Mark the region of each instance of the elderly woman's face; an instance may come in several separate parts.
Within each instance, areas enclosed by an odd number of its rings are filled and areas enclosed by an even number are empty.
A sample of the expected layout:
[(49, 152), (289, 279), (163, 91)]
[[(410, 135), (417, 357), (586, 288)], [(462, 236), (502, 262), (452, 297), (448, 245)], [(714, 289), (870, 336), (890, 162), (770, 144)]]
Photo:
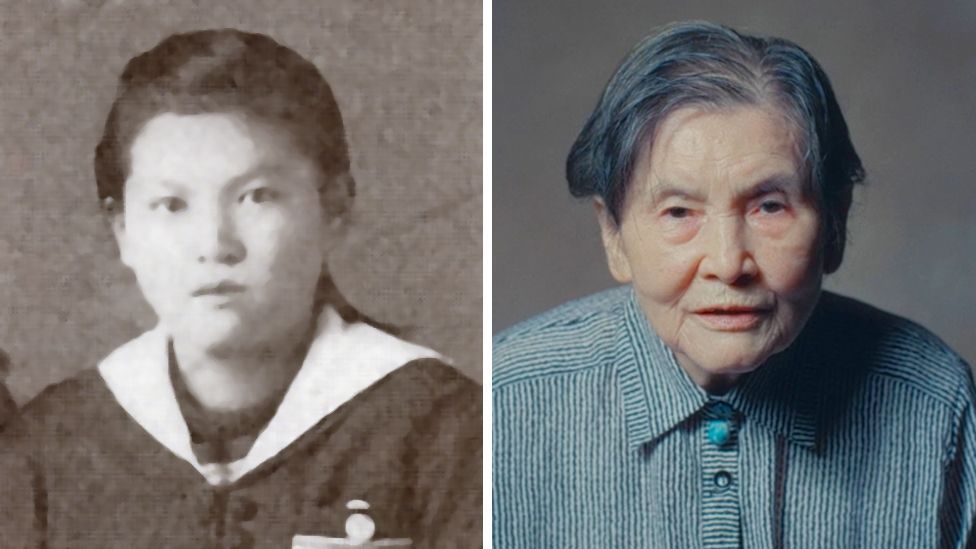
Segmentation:
[(791, 126), (774, 109), (754, 107), (740, 107), (727, 110), (680, 109), (668, 116), (658, 128), (651, 153), (640, 160), (617, 227), (610, 223), (602, 209), (600, 217), (611, 270), (618, 282), (632, 282), (647, 319), (695, 382), (711, 391), (724, 391), (741, 375), (757, 368), (770, 356), (786, 348), (800, 332), (818, 299), (823, 273), (821, 222), (815, 199), (809, 195)]
[(131, 144), (130, 173), (125, 185), (124, 210), (114, 222), (123, 262), (133, 270), (144, 295), (170, 333), (182, 343), (212, 350), (246, 348), (275, 342), (276, 338), (295, 331), (310, 320), (312, 299), (324, 261), (326, 229), (318, 196), (318, 173), (311, 162), (295, 152), (288, 141), (268, 127), (230, 114), (179, 115), (168, 113), (151, 118)]

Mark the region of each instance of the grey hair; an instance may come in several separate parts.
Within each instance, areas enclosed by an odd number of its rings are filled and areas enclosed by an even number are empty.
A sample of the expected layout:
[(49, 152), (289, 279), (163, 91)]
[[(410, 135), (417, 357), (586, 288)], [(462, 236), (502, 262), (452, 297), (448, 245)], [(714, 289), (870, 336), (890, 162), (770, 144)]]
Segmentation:
[[(843, 250), (846, 239), (846, 216), (851, 187), (864, 180), (865, 173), (826, 73), (812, 56), (793, 42), (779, 38), (750, 36), (721, 25), (694, 21), (670, 25), (639, 43), (619, 66), (573, 145), (567, 158), (566, 171), (570, 191), (574, 197), (601, 197), (614, 223), (618, 223), (640, 151), (650, 149), (655, 129), (673, 110), (694, 105), (717, 108), (739, 105), (775, 105), (795, 126), (808, 180), (821, 207), (828, 246)], [(832, 272), (839, 264), (840, 258), (827, 272)]]

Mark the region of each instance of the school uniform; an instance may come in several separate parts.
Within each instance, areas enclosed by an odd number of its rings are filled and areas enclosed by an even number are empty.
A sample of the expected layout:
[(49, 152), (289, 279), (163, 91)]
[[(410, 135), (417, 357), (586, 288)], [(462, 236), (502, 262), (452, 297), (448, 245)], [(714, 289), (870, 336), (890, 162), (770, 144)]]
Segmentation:
[(0, 381), (0, 428), (15, 414), (17, 409), (16, 404), (9, 391), (2, 381)]
[(314, 536), (306, 539), (344, 538), (351, 514), (374, 530), (372, 540), (409, 540), (413, 547), (477, 547), (481, 545), (481, 392), (479, 386), (456, 372), (436, 352), (405, 342), (363, 323), (345, 321), (331, 308), (325, 309), (303, 365), (268, 419), (258, 415), (243, 423), (243, 432), (207, 433), (199, 412), (173, 378), (167, 334), (157, 328), (120, 347), (95, 368), (45, 390), (7, 427), (0, 441), (0, 490), (6, 501), (0, 509), (0, 547), (290, 547), (297, 536)]

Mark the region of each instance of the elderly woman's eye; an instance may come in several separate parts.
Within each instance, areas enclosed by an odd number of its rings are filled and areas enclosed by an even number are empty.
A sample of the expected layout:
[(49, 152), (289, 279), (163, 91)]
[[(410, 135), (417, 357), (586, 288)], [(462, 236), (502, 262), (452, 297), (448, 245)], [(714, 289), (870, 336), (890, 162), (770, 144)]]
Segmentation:
[(764, 201), (759, 208), (762, 213), (769, 214), (773, 214), (782, 211), (786, 208), (785, 204), (777, 201)]
[(667, 209), (663, 212), (668, 217), (678, 219), (686, 218), (691, 214), (691, 210), (687, 208), (681, 207), (672, 207)]
[(188, 207), (186, 201), (178, 197), (164, 197), (155, 200), (150, 203), (150, 209), (157, 210), (161, 208), (171, 213), (179, 212), (184, 210)]
[(270, 202), (278, 198), (278, 194), (275, 190), (265, 187), (261, 187), (259, 188), (252, 189), (241, 195), (239, 200), (242, 202), (249, 201), (255, 203), (263, 203)]

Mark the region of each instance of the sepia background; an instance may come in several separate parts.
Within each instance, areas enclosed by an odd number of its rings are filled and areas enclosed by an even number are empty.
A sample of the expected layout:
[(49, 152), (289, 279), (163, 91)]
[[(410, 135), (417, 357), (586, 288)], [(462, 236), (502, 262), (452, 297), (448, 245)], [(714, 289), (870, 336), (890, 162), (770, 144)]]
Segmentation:
[(750, 33), (781, 36), (797, 42), (819, 60), (830, 77), (868, 174), (867, 185), (857, 191), (846, 258), (839, 272), (827, 278), (826, 287), (923, 323), (976, 365), (976, 167), (976, 2), (938, 0), (923, 3), (911, 0), (849, 2), (840, 0), (810, 2), (794, 0), (703, 1), (625, 0), (606, 4), (581, 0), (543, 1), (496, 0), (493, 5), (493, 332), (563, 302), (615, 284), (607, 271), (592, 205), (569, 196), (563, 172), (566, 154), (613, 71), (632, 46), (656, 27), (677, 20), (704, 19), (726, 24)]
[(352, 303), (375, 319), (402, 327), (405, 337), (443, 352), (467, 375), (481, 379), (482, 335), (482, 2), (475, 0), (401, 0), (378, 2), (347, 0), (214, 1), (74, 0), (28, 2), (2, 0), (0, 22), (0, 125), (0, 191), (0, 345), (13, 359), (7, 383), (18, 403), (25, 402), (45, 386), (95, 364), (112, 349), (153, 325), (154, 317), (135, 287), (134, 277), (122, 266), (109, 228), (98, 207), (91, 159), (125, 62), (175, 32), (226, 26), (267, 34), (314, 62), (331, 84), (345, 120), (357, 189), (351, 233), (329, 265), (339, 287)]

